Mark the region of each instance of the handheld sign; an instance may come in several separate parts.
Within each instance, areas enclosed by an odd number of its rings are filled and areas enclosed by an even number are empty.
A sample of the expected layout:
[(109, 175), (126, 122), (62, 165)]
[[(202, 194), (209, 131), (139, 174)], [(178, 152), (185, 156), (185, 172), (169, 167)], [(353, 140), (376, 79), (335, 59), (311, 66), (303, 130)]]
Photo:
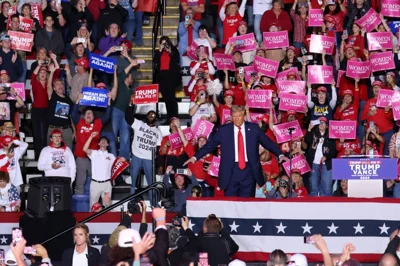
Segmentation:
[(348, 139), (354, 139), (356, 138), (356, 134), (357, 122), (355, 121), (340, 121), (330, 120), (329, 123), (329, 138), (336, 139), (341, 139), (339, 138)]
[(289, 46), (289, 42), (288, 33), (287, 31), (280, 31), (276, 32), (264, 32), (263, 35), (264, 43), (264, 47), (267, 49), (273, 49), (287, 47)]
[(369, 61), (363, 62), (361, 62), (349, 60), (347, 63), (346, 76), (351, 78), (355, 78), (366, 79), (370, 77), (371, 68), (370, 63)]
[(308, 23), (309, 27), (321, 27), (324, 22), (323, 19), (323, 10), (321, 9), (309, 9), (309, 13), (308, 16), (309, 20)]
[(339, 179), (356, 179), (360, 180), (379, 179), (397, 179), (397, 159), (382, 158), (374, 159), (367, 158), (369, 159), (352, 158), (350, 159), (343, 158), (339, 159), (332, 159), (332, 179), (336, 180)]
[[(11, 86), (9, 87), (14, 88), (18, 95), (19, 96), (25, 101), (26, 100), (25, 89), (25, 84), (23, 83), (10, 83), (12, 84), (7, 84), (7, 86)], [(15, 100), (16, 98), (14, 96), (10, 95), (8, 95), (7, 99), (10, 100)]]
[(159, 99), (159, 85), (157, 84), (149, 84), (151, 85), (146, 85), (138, 87), (135, 90), (133, 102), (133, 104), (140, 104), (157, 103)]
[(221, 54), (219, 53), (215, 53), (214, 56), (215, 63), (218, 70), (223, 70), (228, 69), (226, 70), (236, 71), (236, 68), (233, 59), (232, 55)]
[(238, 51), (243, 52), (253, 51), (257, 48), (255, 38), (253, 33), (250, 33), (246, 34), (234, 37), (231, 37), (228, 42), (232, 48), (232, 44), (235, 43), (234, 50), (234, 51)]
[(354, 22), (362, 28), (366, 29), (367, 32), (371, 32), (373, 30), (380, 24), (381, 24), (381, 20), (378, 13), (372, 8), (370, 8), (368, 12), (362, 17), (356, 21)]
[[(291, 163), (289, 161), (282, 164), (287, 174), (290, 176), (291, 173), (290, 172), (291, 169), (298, 169), (300, 170), (300, 174), (302, 175), (306, 173), (311, 171), (311, 169), (304, 155), (299, 155), (292, 158), (292, 162)], [(292, 163), (291, 168), (290, 170), (290, 164)]]
[(101, 107), (106, 108), (108, 104), (108, 91), (106, 90), (96, 88), (84, 87), (82, 89), (82, 93), (84, 97), (80, 100), (79, 104), (84, 106), (88, 106)]
[(331, 84), (333, 80), (333, 68), (334, 67), (330, 66), (312, 65), (308, 65), (308, 82), (311, 84)]
[(15, 50), (25, 51), (27, 52), (31, 52), (33, 44), (34, 34), (21, 32), (12, 31), (8, 31), (8, 35), (10, 36), (11, 40), (11, 48)]
[(113, 72), (114, 74), (114, 67), (116, 64), (116, 59), (114, 58), (110, 58), (99, 55), (98, 54), (90, 53), (89, 62), (89, 67), (97, 70), (112, 74)]
[(247, 94), (246, 101), (249, 108), (256, 108), (269, 109), (271, 104), (272, 92), (271, 90), (249, 90), (245, 93)]
[(38, 20), (41, 28), (44, 24), (42, 11), (41, 4), (30, 3), (31, 7), (31, 13), (32, 17)]
[(381, 7), (381, 14), (382, 14), (386, 17), (400, 17), (400, 3), (396, 0), (382, 0)]
[(210, 167), (208, 173), (209, 174), (213, 176), (216, 176), (217, 177), (219, 173), (220, 159), (220, 157), (214, 156), (210, 165)]

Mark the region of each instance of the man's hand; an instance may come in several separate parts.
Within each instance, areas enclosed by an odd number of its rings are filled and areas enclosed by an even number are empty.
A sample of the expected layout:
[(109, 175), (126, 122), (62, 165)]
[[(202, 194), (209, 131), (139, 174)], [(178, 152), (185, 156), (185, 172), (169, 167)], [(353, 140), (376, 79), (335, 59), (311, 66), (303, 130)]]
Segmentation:
[(96, 137), (99, 133), (100, 132), (92, 132), (90, 136), (91, 139), (92, 137), (92, 139)]
[(352, 244), (350, 243), (346, 243), (344, 247), (340, 258), (340, 262), (345, 262), (345, 261), (350, 259), (350, 257), (351, 253), (355, 251), (355, 246)]
[(165, 174), (166, 173), (168, 175), (173, 173), (172, 168), (173, 170), (173, 166), (167, 166)]
[(60, 168), (61, 166), (61, 165), (54, 162), (51, 164), (51, 167), (56, 170)]
[(196, 162), (196, 158), (194, 157), (192, 157), (186, 161), (183, 165), (184, 166), (188, 165), (190, 163), (195, 163)]
[(189, 227), (189, 221), (188, 217), (185, 216), (181, 218), (182, 224), (182, 228), (186, 231)]
[(284, 160), (285, 162), (289, 161), (289, 158), (285, 157), (287, 156), (282, 155), (280, 156), (279, 157), (279, 163), (282, 163)]
[(327, 158), (324, 156), (321, 158), (321, 163), (324, 163), (325, 162)]
[(388, 104), (385, 108), (385, 112), (389, 112), (391, 108), (390, 104), (389, 106)]
[(321, 251), (321, 253), (328, 252), (328, 248), (325, 241), (321, 235), (319, 234), (317, 235), (313, 235), (312, 238), (315, 243), (313, 244), (317, 249)]
[(25, 246), (26, 246), (26, 241), (23, 237), (21, 240), (17, 242), (15, 246), (14, 247), (13, 242), (10, 246), (10, 248), (13, 254), (17, 260), (22, 258)]
[(50, 257), (48, 255), (48, 254), (47, 250), (41, 245), (39, 244), (37, 244), (33, 246), (35, 248), (36, 252), (34, 255), (34, 256), (38, 256), (42, 258), (43, 259)]
[(140, 255), (144, 254), (150, 249), (154, 246), (155, 240), (155, 235), (151, 233), (147, 232), (146, 232), (143, 237), (139, 243), (136, 243), (136, 242), (133, 236), (132, 241), (132, 248), (134, 252), (135, 255)]
[(177, 128), (180, 128), (181, 124), (180, 126), (180, 120), (179, 119), (175, 119), (174, 118), (173, 123)]
[(166, 210), (161, 208), (153, 208), (152, 215), (153, 213), (153, 218), (156, 222), (156, 227), (161, 226), (165, 226), (166, 222), (165, 220), (166, 216)]
[(17, 54), (15, 51), (13, 55), (12, 56), (12, 60), (11, 58), (12, 63), (15, 63), (17, 59)]

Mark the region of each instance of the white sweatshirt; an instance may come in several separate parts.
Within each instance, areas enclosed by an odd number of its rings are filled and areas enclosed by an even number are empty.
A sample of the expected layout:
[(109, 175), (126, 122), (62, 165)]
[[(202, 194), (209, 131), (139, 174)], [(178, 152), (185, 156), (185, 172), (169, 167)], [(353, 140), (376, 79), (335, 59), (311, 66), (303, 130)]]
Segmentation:
[[(74, 157), (72, 152), (69, 147), (62, 148), (58, 148), (47, 146), (41, 151), (38, 161), (38, 170), (45, 172), (45, 176), (70, 177), (71, 179), (71, 184), (75, 180), (76, 172), (76, 165)], [(61, 167), (57, 169), (53, 169), (51, 165), (54, 163), (61, 164)]]
[[(6, 156), (4, 158), (0, 159), (0, 167), (6, 165), (8, 161), (9, 162), (8, 171), (10, 178), (10, 183), (17, 187), (18, 188), (21, 184), (22, 186), (23, 182), (21, 170), (19, 161), (28, 148), (28, 144), (25, 142), (18, 140), (13, 140), (14, 145), (15, 144), (19, 146), (14, 149), (14, 157), (10, 159)], [(2, 155), (6, 155), (6, 151), (4, 149), (0, 149), (0, 156)]]

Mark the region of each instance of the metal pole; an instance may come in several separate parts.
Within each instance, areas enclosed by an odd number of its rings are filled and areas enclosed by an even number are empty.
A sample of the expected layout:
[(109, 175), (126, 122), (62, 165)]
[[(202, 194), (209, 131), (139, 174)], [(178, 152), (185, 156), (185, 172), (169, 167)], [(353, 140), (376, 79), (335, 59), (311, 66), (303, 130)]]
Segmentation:
[[(96, 213), (89, 217), (81, 221), (78, 222), (81, 223), (87, 223), (109, 211), (131, 200), (132, 199), (149, 191), (152, 190), (159, 191), (157, 192), (161, 193), (159, 188), (156, 186), (161, 185), (164, 189), (166, 192), (166, 187), (164, 183), (160, 182), (156, 182), (144, 189), (140, 192), (128, 196), (116, 203), (108, 207), (97, 213)], [(74, 229), (75, 226), (74, 226), (67, 229), (48, 239), (41, 243), (43, 245), (58, 237), (67, 233)], [(163, 196), (166, 197), (166, 195)]]

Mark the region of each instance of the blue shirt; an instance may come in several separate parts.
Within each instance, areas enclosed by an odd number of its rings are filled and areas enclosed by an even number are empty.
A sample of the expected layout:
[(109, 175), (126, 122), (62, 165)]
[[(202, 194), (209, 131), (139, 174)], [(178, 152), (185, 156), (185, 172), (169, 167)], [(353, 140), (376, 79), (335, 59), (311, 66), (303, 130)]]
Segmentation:
[(128, 20), (131, 20), (135, 18), (134, 15), (134, 11), (131, 5), (131, 4), (130, 0), (120, 0), (118, 1), (121, 6), (128, 11)]

